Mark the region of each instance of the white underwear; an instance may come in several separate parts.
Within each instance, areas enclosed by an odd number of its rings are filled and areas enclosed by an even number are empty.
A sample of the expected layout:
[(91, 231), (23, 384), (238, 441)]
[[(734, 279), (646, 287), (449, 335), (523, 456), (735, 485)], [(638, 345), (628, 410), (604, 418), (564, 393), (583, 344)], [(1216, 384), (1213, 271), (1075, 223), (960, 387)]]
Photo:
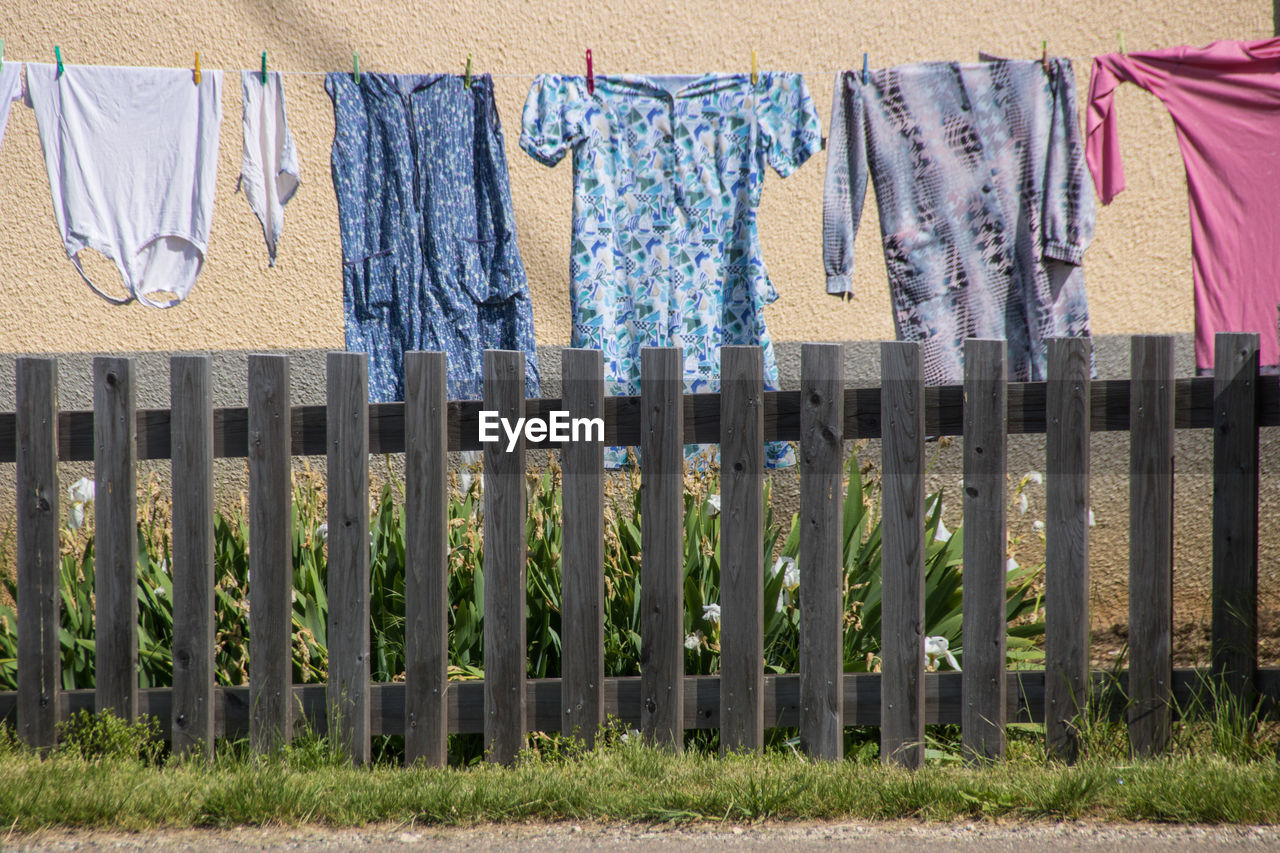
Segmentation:
[[(60, 76), (52, 64), (27, 63), (28, 99), (35, 111), (51, 187), (55, 216), (68, 256), (88, 285), (106, 300), (120, 305), (135, 300), (154, 307), (172, 307), (187, 297), (204, 263), (212, 217), (221, 115), (221, 71), (204, 71), (198, 87), (187, 70), (66, 65)], [(109, 296), (90, 280), (79, 263), (78, 252), (90, 247), (115, 262), (129, 295), (124, 298)]]
[(283, 208), (293, 196), (300, 183), (298, 156), (287, 121), (281, 74), (270, 72), (264, 85), (260, 71), (242, 71), (243, 113), (243, 152), (240, 185), (251, 208), (262, 224), (268, 252), (270, 265), (274, 266), (278, 242), (283, 226)]

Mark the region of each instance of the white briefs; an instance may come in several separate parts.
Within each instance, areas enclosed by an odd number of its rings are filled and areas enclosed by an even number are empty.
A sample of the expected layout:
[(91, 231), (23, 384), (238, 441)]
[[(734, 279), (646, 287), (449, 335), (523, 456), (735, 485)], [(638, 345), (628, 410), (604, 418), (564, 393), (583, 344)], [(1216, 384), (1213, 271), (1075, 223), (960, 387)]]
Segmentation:
[[(134, 300), (156, 307), (173, 307), (189, 294), (203, 264), (212, 220), (221, 112), (222, 73), (205, 70), (197, 87), (189, 70), (66, 65), (61, 76), (51, 64), (27, 63), (28, 102), (34, 107), (51, 187), (56, 221), (70, 259), (86, 282), (102, 297), (119, 305)], [(105, 294), (86, 276), (77, 256), (83, 248), (92, 248), (115, 262), (129, 295), (124, 299)]]
[(287, 122), (282, 77), (278, 72), (270, 72), (264, 85), (260, 71), (242, 71), (243, 113), (243, 153), (240, 183), (251, 208), (262, 224), (270, 262), (274, 267), (278, 241), (282, 231), (284, 205), (292, 198), (300, 183), (298, 156)]

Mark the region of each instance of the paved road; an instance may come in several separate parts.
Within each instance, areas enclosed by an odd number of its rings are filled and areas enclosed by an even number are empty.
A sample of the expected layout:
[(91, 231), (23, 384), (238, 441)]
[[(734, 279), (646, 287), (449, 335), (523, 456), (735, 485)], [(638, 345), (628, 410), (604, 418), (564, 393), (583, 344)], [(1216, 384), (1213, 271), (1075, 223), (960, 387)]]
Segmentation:
[(702, 825), (671, 828), (585, 824), (492, 825), (466, 829), (389, 826), (336, 830), (315, 827), (217, 830), (185, 830), (137, 834), (48, 832), (22, 838), (1, 839), (5, 850), (62, 851), (116, 851), (151, 849), (203, 851), (245, 851), (452, 850), (554, 851), (561, 853), (590, 850), (623, 851), (687, 850), (814, 851), (833, 848), (870, 853), (900, 853), (922, 849), (965, 853), (1044, 850), (1055, 851), (1192, 851), (1202, 853), (1280, 849), (1280, 827), (1199, 827), (1090, 823), (986, 823), (945, 825), (896, 822), (892, 823), (795, 823), (747, 826)]

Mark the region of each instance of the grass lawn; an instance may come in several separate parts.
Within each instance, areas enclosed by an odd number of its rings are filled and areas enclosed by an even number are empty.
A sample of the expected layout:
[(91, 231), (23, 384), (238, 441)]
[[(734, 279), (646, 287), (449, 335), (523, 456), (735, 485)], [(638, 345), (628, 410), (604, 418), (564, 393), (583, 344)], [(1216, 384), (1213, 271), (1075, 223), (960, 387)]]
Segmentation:
[(55, 826), (134, 830), (164, 827), (315, 824), (352, 827), (377, 822), (463, 826), (482, 822), (575, 820), (662, 822), (912, 818), (943, 821), (978, 818), (1081, 819), (1268, 824), (1280, 823), (1280, 770), (1271, 743), (1249, 735), (1247, 751), (1222, 743), (1222, 726), (1182, 723), (1170, 758), (1135, 762), (1124, 757), (1123, 726), (1089, 733), (1085, 758), (1074, 766), (1045, 761), (1039, 736), (1028, 726), (1013, 730), (1009, 760), (987, 767), (964, 766), (943, 743), (930, 750), (930, 765), (917, 773), (884, 768), (872, 757), (829, 763), (807, 761), (785, 745), (756, 755), (717, 756), (700, 750), (673, 756), (612, 734), (607, 745), (588, 751), (557, 738), (541, 738), (516, 766), (406, 770), (392, 765), (352, 768), (321, 739), (305, 737), (275, 756), (253, 756), (237, 743), (221, 748), (213, 763), (167, 757), (145, 726), (98, 720), (64, 730), (64, 745), (44, 758), (5, 738), (0, 750), (0, 823), (21, 834)]

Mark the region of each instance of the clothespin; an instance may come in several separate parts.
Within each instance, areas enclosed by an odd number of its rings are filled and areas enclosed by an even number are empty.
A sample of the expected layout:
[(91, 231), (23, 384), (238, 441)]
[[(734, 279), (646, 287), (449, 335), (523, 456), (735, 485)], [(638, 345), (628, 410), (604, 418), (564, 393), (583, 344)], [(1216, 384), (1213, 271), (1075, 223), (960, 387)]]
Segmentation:
[(868, 56), (867, 52), (864, 52), (862, 74), (861, 78), (863, 83), (865, 84), (869, 82), (869, 71)]
[(1126, 53), (1125, 38), (1123, 30), (1118, 32), (1119, 50), (1122, 55)]
[(193, 76), (195, 85), (199, 86), (202, 81), (202, 75), (199, 51), (195, 51), (195, 56), (194, 69)]
[(353, 52), (353, 74), (354, 80), (358, 85), (360, 81), (360, 72), (358, 52)]
[(595, 85), (593, 67), (592, 51), (588, 48), (586, 51), (586, 81), (588, 93), (593, 94)]
[(55, 45), (54, 49), (57, 67), (57, 75), (60, 76), (64, 73), (64, 69), (62, 57), (59, 46)]
[(261, 73), (260, 77), (262, 85), (267, 85), (267, 53), (264, 49), (261, 56)]
[(1042, 55), (1041, 59), (1043, 71), (1047, 74), (1049, 73), (1049, 66), (1047, 52), (1047, 39), (1042, 41)]
[(750, 77), (752, 85), (758, 84), (758, 72), (757, 51), (753, 48), (751, 52), (751, 75)]
[(0, 38), (0, 68), (4, 67), (3, 66), (4, 42), (4, 40)]
[(463, 82), (466, 89), (470, 89), (471, 85), (472, 65), (472, 54), (468, 53), (466, 61), (464, 78)]

